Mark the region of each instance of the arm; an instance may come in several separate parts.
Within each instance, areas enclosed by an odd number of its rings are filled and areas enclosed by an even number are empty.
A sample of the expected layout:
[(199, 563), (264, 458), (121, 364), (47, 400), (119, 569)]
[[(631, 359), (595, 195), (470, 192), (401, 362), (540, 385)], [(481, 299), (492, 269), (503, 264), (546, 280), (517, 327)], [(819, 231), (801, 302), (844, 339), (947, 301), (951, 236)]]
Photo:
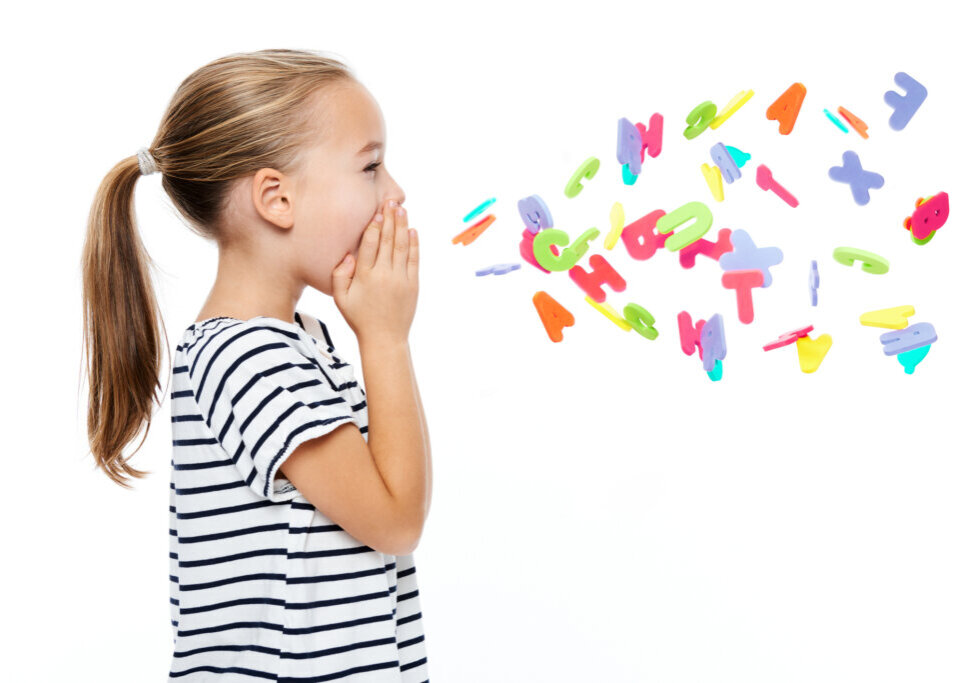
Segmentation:
[(404, 340), (399, 342), (359, 339), (364, 383), (368, 391), (369, 447), (384, 483), (408, 522), (415, 541), (419, 538), (424, 522), (428, 497), (428, 465), (425, 426), (414, 381), (408, 342)]
[(425, 449), (426, 461), (427, 482), (424, 518), (425, 522), (429, 512), (430, 504), (432, 496), (432, 465), (430, 445), (427, 424), (422, 402), (413, 367), (411, 354), (410, 361), (410, 368), (414, 391), (418, 405), (420, 414)]

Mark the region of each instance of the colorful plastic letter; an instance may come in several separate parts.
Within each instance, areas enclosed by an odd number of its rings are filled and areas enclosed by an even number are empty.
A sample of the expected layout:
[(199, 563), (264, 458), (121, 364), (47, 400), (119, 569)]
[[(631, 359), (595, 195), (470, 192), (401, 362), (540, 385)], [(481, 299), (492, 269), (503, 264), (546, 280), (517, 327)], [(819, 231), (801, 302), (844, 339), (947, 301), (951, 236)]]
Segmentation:
[(779, 124), (779, 134), (788, 135), (792, 130), (806, 94), (806, 87), (801, 83), (795, 82), (767, 109), (766, 118), (770, 120), (777, 120)]
[(498, 275), (502, 275), (522, 267), (517, 263), (510, 263), (508, 264), (496, 264), (480, 270), (476, 271), (476, 276), (482, 276), (490, 274)]
[(658, 336), (658, 332), (653, 326), (655, 319), (645, 308), (633, 303), (628, 303), (623, 309), (626, 320), (633, 328), (636, 331), (644, 337), (650, 340), (655, 340)]
[(702, 133), (714, 119), (717, 111), (716, 105), (709, 101), (705, 101), (694, 108), (687, 116), (686, 121), (689, 125), (683, 132), (684, 137), (689, 140), (693, 139)]
[[(535, 236), (527, 227), (522, 234), (522, 239), (519, 246), (520, 252), (523, 259), (536, 267), (546, 273), (551, 272), (540, 265), (534, 256), (533, 247)], [(560, 254), (554, 245), (550, 244), (550, 251), (555, 257)]]
[(906, 328), (884, 333), (880, 336), (880, 340), (884, 346), (883, 350), (886, 355), (895, 355), (931, 344), (937, 340), (937, 336), (932, 324), (927, 322), (919, 322)]
[(817, 370), (826, 354), (832, 346), (832, 337), (828, 334), (824, 334), (816, 339), (807, 336), (801, 337), (796, 340), (797, 351), (801, 370), (806, 373), (811, 373)]
[(590, 242), (597, 238), (600, 233), (599, 229), (594, 227), (587, 230), (578, 237), (567, 249), (576, 253), (579, 259), (588, 251)]
[(697, 346), (699, 351), (700, 359), (702, 357), (701, 334), (706, 321), (701, 319), (694, 325), (692, 325), (692, 319), (689, 313), (685, 311), (681, 311), (677, 316), (681, 349), (687, 355), (693, 355)]
[(946, 192), (941, 192), (926, 199), (919, 198), (916, 202), (916, 207), (911, 217), (905, 219), (903, 224), (906, 229), (910, 230), (914, 241), (919, 244), (923, 244), (930, 240), (934, 232), (945, 224), (949, 214), (949, 199)]
[(523, 222), (528, 229), (530, 233), (535, 234), (541, 229), (550, 228), (554, 226), (551, 214), (546, 204), (539, 195), (532, 195), (519, 200), (517, 207)]
[(928, 345), (898, 354), (897, 359), (904, 369), (906, 374), (913, 374), (915, 368), (928, 353), (932, 345)]
[(461, 243), (466, 246), (473, 242), (479, 236), (496, 220), (494, 214), (490, 214), (478, 222), (474, 224), (452, 238), (452, 244)]
[[(677, 251), (689, 245), (706, 234), (711, 227), (713, 218), (711, 212), (705, 204), (696, 200), (683, 205), (661, 217), (658, 221), (658, 231), (663, 234), (671, 233), (665, 242), (665, 247), (670, 251)], [(673, 231), (689, 220), (693, 220), (692, 224), (677, 232)]]
[(799, 328), (781, 335), (774, 341), (763, 346), (763, 350), (767, 351), (789, 345), (794, 343), (800, 338), (809, 334), (813, 329), (813, 324), (803, 328)]
[(861, 120), (843, 107), (839, 107), (838, 111), (841, 115), (862, 138), (866, 139), (868, 138), (867, 131), (868, 126)]
[(703, 163), (701, 169), (713, 197), (717, 201), (724, 201), (724, 191), (721, 173), (718, 167)]
[(642, 140), (640, 131), (626, 117), (621, 117), (618, 121), (617, 154), (618, 163), (628, 165), (630, 171), (634, 174), (639, 174), (642, 160)]
[(880, 174), (864, 170), (857, 154), (853, 151), (848, 150), (843, 153), (843, 166), (834, 166), (829, 169), (829, 177), (835, 181), (849, 183), (855, 202), (859, 205), (866, 205), (870, 199), (868, 189), (873, 188), (878, 189), (884, 185), (884, 178)]
[(751, 90), (738, 92), (716, 117), (709, 124), (712, 129), (716, 129), (721, 125), (745, 103), (753, 96), (755, 91)]
[(845, 134), (849, 132), (848, 130), (838, 118), (834, 114), (824, 107), (823, 111), (830, 121), (841, 130)]
[(710, 154), (712, 159), (721, 171), (725, 182), (730, 184), (741, 177), (742, 173), (727, 150), (723, 143), (717, 142), (710, 150)]
[(569, 245), (569, 237), (566, 232), (555, 228), (549, 228), (538, 233), (533, 241), (533, 254), (539, 264), (550, 271), (565, 271), (573, 267), (576, 263), (586, 252), (589, 246), (588, 242), (596, 238), (600, 232), (597, 228), (588, 229), (558, 256), (552, 256), (549, 247), (554, 244), (561, 246)]
[(763, 281), (763, 272), (759, 270), (742, 270), (738, 271), (730, 271), (723, 273), (722, 280), (723, 287), (736, 290), (738, 315), (740, 321), (745, 324), (751, 323), (754, 318), (753, 302), (751, 292), (753, 288), (761, 286)]
[(539, 265), (549, 271), (560, 271), (567, 270), (573, 266), (578, 259), (575, 255), (567, 250), (553, 257), (551, 249), (554, 245), (567, 246), (570, 242), (569, 234), (564, 231), (554, 228), (540, 230), (535, 236), (532, 243), (533, 255)]
[(532, 300), (549, 337), (554, 342), (560, 342), (563, 338), (562, 328), (574, 325), (575, 321), (573, 315), (546, 292), (540, 290), (535, 293)]
[(757, 168), (756, 181), (759, 187), (765, 191), (770, 189), (790, 206), (794, 208), (798, 206), (798, 200), (781, 185), (775, 181), (769, 168), (761, 163)]
[(624, 244), (630, 256), (636, 260), (647, 260), (660, 248), (666, 243), (668, 235), (663, 235), (658, 232), (656, 227), (661, 217), (665, 215), (664, 210), (654, 210), (623, 228), (621, 235), (621, 240)]
[(719, 261), (723, 254), (732, 251), (731, 230), (727, 228), (719, 230), (717, 242), (712, 242), (704, 238), (699, 239), (679, 251), (679, 260), (682, 267), (688, 269), (694, 267), (697, 254)]
[(604, 302), (606, 298), (606, 292), (601, 288), (604, 283), (615, 291), (620, 292), (626, 288), (626, 282), (602, 255), (594, 254), (589, 257), (589, 262), (592, 272), (586, 272), (583, 267), (576, 265), (569, 270), (569, 277), (592, 298), (598, 303)]
[(610, 306), (606, 303), (598, 303), (588, 296), (584, 296), (586, 301), (622, 329), (626, 331), (633, 329), (631, 325), (624, 319)]
[(884, 102), (892, 107), (894, 111), (889, 119), (889, 124), (892, 129), (899, 131), (903, 129), (915, 114), (927, 96), (927, 89), (920, 83), (904, 72), (897, 72), (894, 78), (896, 84), (906, 91), (905, 96), (893, 91), (887, 91), (884, 95)]
[(812, 260), (809, 273), (809, 287), (811, 298), (811, 302), (813, 306), (816, 306), (818, 302), (818, 289), (820, 282), (819, 274), (816, 260)]
[(913, 306), (909, 305), (901, 306), (867, 312), (861, 315), (859, 320), (862, 325), (878, 327), (890, 329), (905, 329), (908, 325), (908, 317), (915, 315), (915, 310)]
[(605, 238), (604, 243), (604, 248), (608, 250), (612, 250), (621, 234), (625, 220), (623, 208), (621, 202), (615, 202), (611, 208), (610, 215), (611, 229)]
[(751, 158), (751, 154), (742, 151), (732, 146), (726, 145), (726, 148), (736, 165), (741, 168)]
[(646, 129), (641, 122), (635, 125), (641, 135), (642, 139), (641, 158), (643, 162), (643, 155), (645, 148), (648, 155), (655, 159), (660, 153), (662, 148), (663, 130), (663, 116), (659, 113), (654, 113), (649, 120), (649, 125)]
[(889, 262), (881, 256), (868, 251), (851, 247), (836, 247), (833, 253), (833, 258), (839, 263), (843, 265), (852, 266), (855, 260), (862, 260), (862, 271), (874, 274), (883, 274), (889, 271)]
[(763, 275), (762, 287), (768, 287), (772, 281), (769, 267), (781, 263), (783, 259), (783, 252), (777, 247), (771, 247), (757, 248), (748, 233), (742, 229), (737, 229), (731, 233), (732, 250), (721, 255), (718, 260), (721, 268), (726, 271), (759, 270)]
[(479, 205), (474, 209), (467, 214), (462, 220), (465, 222), (475, 217), (487, 209), (487, 207), (494, 203), (496, 200), (496, 198), (490, 198)]
[(578, 195), (583, 188), (581, 181), (582, 178), (593, 179), (600, 167), (600, 161), (595, 157), (588, 157), (579, 167), (570, 178), (564, 190), (566, 197), (572, 198)]
[(716, 361), (726, 358), (726, 341), (725, 341), (723, 320), (721, 314), (715, 314), (704, 325), (701, 332), (700, 341), (703, 353), (702, 359), (705, 371), (712, 371)]
[(707, 371), (708, 378), (713, 381), (718, 381), (722, 379), (723, 373), (723, 366), (721, 360), (716, 359), (714, 367), (711, 371)]
[(627, 185), (633, 185), (636, 181), (638, 176), (630, 172), (629, 165), (625, 164), (621, 166), (622, 180)]

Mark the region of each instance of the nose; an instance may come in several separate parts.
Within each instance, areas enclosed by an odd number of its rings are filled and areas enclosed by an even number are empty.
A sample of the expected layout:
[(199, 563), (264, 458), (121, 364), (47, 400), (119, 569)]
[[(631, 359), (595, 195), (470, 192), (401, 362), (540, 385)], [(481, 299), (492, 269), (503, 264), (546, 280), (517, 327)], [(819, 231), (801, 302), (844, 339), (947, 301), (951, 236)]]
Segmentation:
[(401, 187), (397, 184), (393, 182), (392, 188), (386, 195), (384, 199), (384, 204), (391, 200), (391, 199), (402, 205), (405, 201), (405, 194)]

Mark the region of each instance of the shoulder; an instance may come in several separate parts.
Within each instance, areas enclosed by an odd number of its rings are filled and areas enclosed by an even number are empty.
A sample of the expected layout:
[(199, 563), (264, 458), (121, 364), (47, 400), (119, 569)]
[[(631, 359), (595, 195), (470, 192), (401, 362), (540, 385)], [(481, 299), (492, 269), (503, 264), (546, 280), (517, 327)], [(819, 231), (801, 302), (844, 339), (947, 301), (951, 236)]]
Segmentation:
[(260, 316), (244, 321), (231, 319), (219, 327), (213, 329), (208, 340), (203, 344), (211, 354), (233, 350), (234, 355), (261, 347), (282, 348), (289, 347), (305, 353), (309, 351), (309, 340), (307, 334), (296, 326), (273, 317)]
[(275, 318), (261, 316), (244, 321), (229, 319), (206, 331), (194, 347), (192, 357), (188, 358), (190, 378), (202, 388), (209, 383), (208, 378), (221, 378), (237, 373), (252, 375), (263, 370), (293, 366), (314, 368), (314, 343), (305, 332), (294, 325)]
[(295, 318), (296, 324), (309, 336), (319, 340), (325, 345), (330, 355), (335, 351), (332, 338), (326, 325), (321, 319), (305, 311), (296, 311)]

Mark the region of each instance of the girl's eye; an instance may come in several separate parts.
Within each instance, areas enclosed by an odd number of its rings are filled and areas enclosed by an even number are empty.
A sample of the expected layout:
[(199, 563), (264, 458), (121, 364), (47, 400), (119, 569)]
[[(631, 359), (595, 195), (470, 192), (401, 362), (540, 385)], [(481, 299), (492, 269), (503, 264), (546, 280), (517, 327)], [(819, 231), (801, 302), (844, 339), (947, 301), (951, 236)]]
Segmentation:
[(364, 172), (368, 172), (375, 171), (378, 166), (383, 162), (375, 162), (367, 166), (364, 170)]

